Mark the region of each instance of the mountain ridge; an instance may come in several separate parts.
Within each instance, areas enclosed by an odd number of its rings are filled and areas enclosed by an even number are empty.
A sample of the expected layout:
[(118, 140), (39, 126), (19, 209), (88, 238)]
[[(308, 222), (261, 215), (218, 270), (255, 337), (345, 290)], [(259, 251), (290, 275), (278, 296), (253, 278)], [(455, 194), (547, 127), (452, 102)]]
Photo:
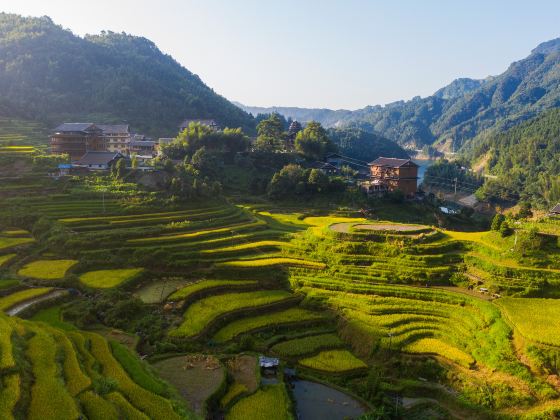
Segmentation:
[(126, 122), (148, 134), (166, 136), (175, 135), (182, 120), (186, 118), (214, 118), (223, 126), (242, 127), (250, 131), (254, 129), (254, 119), (249, 115), (212, 90), (199, 77), (188, 70), (169, 55), (164, 53), (151, 41), (145, 38), (121, 33), (108, 32), (80, 37), (56, 24), (48, 17), (24, 17), (14, 14), (0, 13), (0, 95), (0, 109), (14, 117), (22, 117), (44, 121), (53, 126), (64, 120), (98, 121), (108, 123)]
[(241, 106), (247, 111), (253, 113), (274, 109), (288, 117), (305, 121), (303, 118), (315, 119), (329, 127), (340, 127), (348, 124), (361, 126), (374, 131), (408, 148), (420, 148), (426, 145), (435, 145), (441, 148), (450, 147), (456, 150), (460, 148), (482, 132), (490, 129), (503, 130), (535, 116), (544, 110), (560, 106), (560, 37), (540, 44), (526, 57), (511, 63), (503, 73), (480, 80), (465, 78), (459, 78), (427, 97), (422, 98), (418, 96), (406, 101), (398, 101), (384, 105), (374, 105), (351, 111), (347, 110), (312, 109), (289, 107), (260, 108)]

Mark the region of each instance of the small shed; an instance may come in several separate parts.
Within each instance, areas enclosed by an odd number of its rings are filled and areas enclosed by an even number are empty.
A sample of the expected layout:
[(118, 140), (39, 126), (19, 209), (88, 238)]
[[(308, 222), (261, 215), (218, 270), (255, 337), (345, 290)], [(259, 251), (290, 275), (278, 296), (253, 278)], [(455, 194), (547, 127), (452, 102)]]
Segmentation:
[(259, 356), (259, 364), (261, 368), (270, 369), (277, 368), (279, 365), (279, 360), (278, 358), (274, 358), (262, 356)]
[(124, 158), (122, 154), (117, 152), (88, 152), (78, 160), (73, 163), (73, 166), (76, 167), (88, 168), (90, 170), (109, 170), (114, 163), (118, 160)]
[(549, 211), (549, 215), (552, 216), (560, 216), (560, 203), (558, 203)]

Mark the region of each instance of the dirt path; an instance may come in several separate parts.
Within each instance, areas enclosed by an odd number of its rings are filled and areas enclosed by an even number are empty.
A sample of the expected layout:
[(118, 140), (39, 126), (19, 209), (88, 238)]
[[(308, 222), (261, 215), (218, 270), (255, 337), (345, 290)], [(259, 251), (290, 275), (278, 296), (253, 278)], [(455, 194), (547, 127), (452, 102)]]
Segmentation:
[(20, 303), (12, 307), (6, 311), (6, 314), (10, 316), (16, 316), (33, 305), (43, 302), (51, 300), (56, 299), (65, 295), (69, 292), (65, 290), (55, 290), (45, 295), (30, 299)]

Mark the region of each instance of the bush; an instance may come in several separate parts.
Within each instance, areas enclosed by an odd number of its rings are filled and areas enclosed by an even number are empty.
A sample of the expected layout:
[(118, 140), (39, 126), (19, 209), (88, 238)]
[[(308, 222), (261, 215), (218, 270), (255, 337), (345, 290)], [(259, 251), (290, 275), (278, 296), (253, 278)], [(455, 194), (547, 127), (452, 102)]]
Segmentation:
[(502, 224), (505, 220), (505, 216), (503, 214), (497, 213), (494, 217), (491, 224), (491, 230), (496, 231), (500, 231), (500, 228)]
[(507, 237), (512, 235), (513, 233), (513, 229), (512, 229), (507, 221), (503, 221), (500, 226), (499, 231), (501, 236), (503, 237)]

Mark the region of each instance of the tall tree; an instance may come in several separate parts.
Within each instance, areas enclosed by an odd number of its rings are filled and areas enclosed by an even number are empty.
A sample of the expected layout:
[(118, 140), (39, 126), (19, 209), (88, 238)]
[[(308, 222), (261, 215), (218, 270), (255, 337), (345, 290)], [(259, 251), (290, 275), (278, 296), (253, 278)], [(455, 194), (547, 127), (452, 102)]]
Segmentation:
[(326, 131), (321, 124), (315, 121), (310, 121), (304, 129), (297, 134), (295, 142), (295, 147), (297, 151), (307, 158), (319, 160), (324, 158), (325, 154), (336, 150), (335, 146), (329, 138)]
[(270, 117), (259, 122), (257, 126), (257, 132), (258, 134), (255, 146), (258, 150), (267, 151), (273, 151), (281, 149), (283, 147), (285, 135), (284, 130), (284, 123), (278, 114), (275, 113), (270, 115)]

